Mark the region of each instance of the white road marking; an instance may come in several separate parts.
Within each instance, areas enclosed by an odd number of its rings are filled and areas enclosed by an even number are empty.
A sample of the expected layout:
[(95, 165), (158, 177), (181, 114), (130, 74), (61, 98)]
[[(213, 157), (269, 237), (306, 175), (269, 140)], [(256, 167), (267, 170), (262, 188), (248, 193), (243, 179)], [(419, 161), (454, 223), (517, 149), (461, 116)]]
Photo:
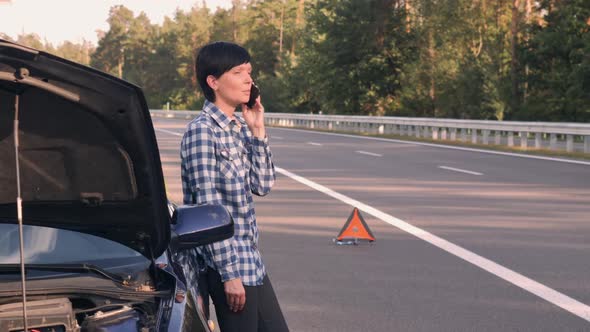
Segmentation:
[(283, 140), (285, 138), (277, 136), (272, 136), (273, 139)]
[(465, 151), (500, 155), (524, 158), (552, 161), (575, 164), (585, 165), (590, 166), (590, 162), (586, 161), (567, 159), (548, 157), (515, 153), (497, 151), (480, 149), (455, 146), (446, 145), (402, 140), (382, 138), (361, 136), (324, 132), (289, 128), (284, 128), (272, 127), (272, 129), (285, 130), (297, 131), (312, 132), (318, 134), (353, 138), (371, 140), (391, 142), (413, 145), (418, 145), (441, 148)]
[(525, 276), (496, 263), (435, 235), (363, 203), (348, 197), (319, 184), (281, 168), (276, 167), (276, 171), (294, 180), (332, 197), (360, 210), (413, 235), (476, 266), (513, 284), (581, 318), (590, 322), (590, 306), (576, 300)]
[(375, 153), (363, 151), (358, 150), (360, 151), (355, 151), (356, 153), (372, 156), (378, 157), (382, 157), (383, 155)]
[(157, 128), (154, 129), (157, 131), (159, 131), (173, 135), (181, 137), (184, 135), (176, 132), (175, 132), (163, 129)]
[(322, 146), (322, 144), (321, 143), (309, 142), (308, 143), (308, 144), (316, 146)]
[(452, 171), (464, 173), (475, 175), (483, 175), (483, 173), (476, 172), (472, 171), (465, 170), (451, 167), (443, 166), (438, 166), (438, 168), (439, 168)]

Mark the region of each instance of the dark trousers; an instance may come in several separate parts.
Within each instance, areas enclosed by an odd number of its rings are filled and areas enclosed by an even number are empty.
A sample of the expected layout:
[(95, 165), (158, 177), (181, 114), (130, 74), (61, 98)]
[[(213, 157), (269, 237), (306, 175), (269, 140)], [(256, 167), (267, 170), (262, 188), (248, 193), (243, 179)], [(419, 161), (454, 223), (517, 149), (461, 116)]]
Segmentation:
[(263, 281), (263, 285), (257, 286), (244, 286), (246, 294), (246, 301), (244, 309), (237, 313), (230, 310), (226, 300), (226, 296), (221, 278), (218, 272), (210, 268), (207, 270), (207, 282), (210, 295), (213, 301), (221, 332), (232, 332), (236, 331), (247, 332), (289, 332), (288, 328), (270, 281), (267, 274)]

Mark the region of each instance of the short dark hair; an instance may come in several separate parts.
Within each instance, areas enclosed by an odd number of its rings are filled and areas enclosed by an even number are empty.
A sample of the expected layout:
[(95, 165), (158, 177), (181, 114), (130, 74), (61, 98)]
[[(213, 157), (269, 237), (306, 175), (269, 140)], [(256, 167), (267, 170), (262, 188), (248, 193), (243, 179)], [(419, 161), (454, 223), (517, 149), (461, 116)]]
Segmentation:
[(212, 75), (217, 78), (234, 67), (250, 62), (250, 55), (246, 49), (234, 43), (218, 41), (208, 44), (202, 47), (198, 52), (195, 65), (197, 79), (206, 99), (215, 103), (215, 93), (207, 83), (207, 76)]

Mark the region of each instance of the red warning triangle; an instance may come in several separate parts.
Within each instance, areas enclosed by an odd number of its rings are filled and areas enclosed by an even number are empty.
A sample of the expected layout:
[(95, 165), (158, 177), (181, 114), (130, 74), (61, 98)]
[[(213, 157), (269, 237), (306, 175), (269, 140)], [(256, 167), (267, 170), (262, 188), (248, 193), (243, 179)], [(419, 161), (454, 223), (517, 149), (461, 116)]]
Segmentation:
[(355, 207), (336, 239), (338, 241), (342, 241), (346, 239), (367, 240), (371, 242), (376, 240), (370, 229), (364, 220), (357, 207)]

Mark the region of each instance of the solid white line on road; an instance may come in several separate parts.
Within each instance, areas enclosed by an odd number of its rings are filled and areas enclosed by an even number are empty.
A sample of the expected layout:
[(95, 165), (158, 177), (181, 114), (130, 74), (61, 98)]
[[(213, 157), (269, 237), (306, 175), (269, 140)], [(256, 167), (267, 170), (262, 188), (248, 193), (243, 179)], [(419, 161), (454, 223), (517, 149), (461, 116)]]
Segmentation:
[(184, 135), (176, 132), (175, 132), (163, 129), (157, 128), (154, 129), (157, 131), (159, 131), (173, 135), (181, 137)]
[(362, 136), (323, 132), (300, 129), (286, 128), (272, 127), (272, 129), (285, 130), (297, 131), (312, 132), (318, 134), (336, 136), (352, 138), (373, 140), (399, 143), (413, 145), (418, 145), (441, 148), (465, 151), (500, 155), (524, 158), (560, 162), (590, 166), (590, 162), (577, 160), (557, 158), (523, 154), (488, 150), (454, 146), (439, 144), (425, 143), (421, 142), (392, 139)]
[(358, 150), (360, 151), (354, 151), (357, 153), (371, 156), (382, 157), (383, 155), (375, 153), (363, 151)]
[(370, 206), (339, 193), (319, 184), (281, 168), (276, 167), (276, 171), (294, 180), (332, 197), (375, 217), (384, 221), (462, 259), (519, 287), (585, 320), (590, 322), (590, 306), (578, 301), (540, 283), (459, 246), (424, 230), (410, 224)]
[(277, 136), (272, 136), (273, 139), (283, 140), (285, 138)]
[(308, 143), (308, 144), (316, 146), (322, 146), (322, 144), (321, 143), (309, 142)]
[(452, 171), (464, 173), (475, 175), (482, 175), (484, 174), (476, 172), (460, 169), (451, 167), (443, 166), (438, 166), (438, 168), (439, 168)]

